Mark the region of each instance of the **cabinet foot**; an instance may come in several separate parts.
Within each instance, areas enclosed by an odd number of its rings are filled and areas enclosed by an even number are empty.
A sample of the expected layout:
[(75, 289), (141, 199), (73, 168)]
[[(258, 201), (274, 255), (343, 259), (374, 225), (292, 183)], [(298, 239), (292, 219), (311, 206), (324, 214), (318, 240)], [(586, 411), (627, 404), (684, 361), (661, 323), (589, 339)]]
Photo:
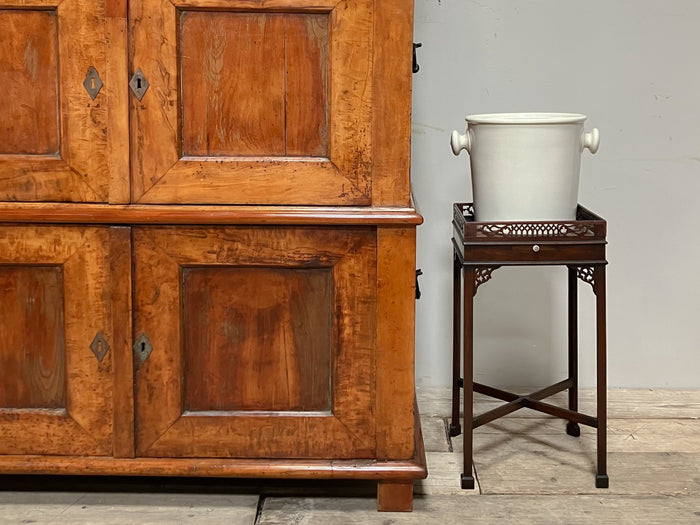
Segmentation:
[(377, 491), (377, 507), (378, 511), (396, 512), (411, 512), (413, 508), (413, 480), (407, 480), (405, 481), (379, 481)]
[(450, 424), (449, 431), (449, 436), (451, 437), (455, 437), (460, 435), (461, 433), (461, 425), (459, 424)]

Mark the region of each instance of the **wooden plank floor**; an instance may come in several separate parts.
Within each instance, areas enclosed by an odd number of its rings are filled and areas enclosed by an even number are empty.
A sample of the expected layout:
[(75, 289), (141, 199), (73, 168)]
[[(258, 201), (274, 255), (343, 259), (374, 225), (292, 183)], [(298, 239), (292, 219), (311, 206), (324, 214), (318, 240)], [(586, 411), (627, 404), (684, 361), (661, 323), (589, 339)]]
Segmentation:
[[(566, 436), (563, 422), (525, 409), (476, 430), (474, 455), (477, 489), (465, 491), (459, 488), (459, 476), (462, 471), (461, 437), (448, 439), (446, 429), (450, 412), (448, 389), (420, 389), (418, 395), (430, 477), (416, 484), (414, 513), (377, 513), (373, 485), (318, 485), (288, 484), (252, 486), (248, 481), (223, 493), (196, 494), (200, 489), (179, 494), (159, 493), (32, 492), (0, 491), (0, 523), (84, 523), (99, 524), (152, 523), (303, 524), (421, 524), (493, 523), (544, 524), (590, 523), (601, 524), (700, 524), (700, 390), (609, 390), (609, 489), (594, 488), (595, 456), (595, 432), (583, 426), (581, 438)], [(594, 391), (581, 391), (581, 408), (593, 412)], [(493, 402), (477, 395), (475, 413), (494, 407)], [(564, 396), (552, 398), (564, 406)]]

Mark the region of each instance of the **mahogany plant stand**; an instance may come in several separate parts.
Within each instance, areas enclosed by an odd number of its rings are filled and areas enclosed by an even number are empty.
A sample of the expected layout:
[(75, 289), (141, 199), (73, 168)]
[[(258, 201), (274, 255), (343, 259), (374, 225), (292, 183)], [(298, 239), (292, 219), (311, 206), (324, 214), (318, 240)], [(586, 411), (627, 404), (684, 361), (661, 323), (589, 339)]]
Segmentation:
[[(460, 388), (464, 388), (464, 470), (461, 476), (461, 488), (473, 490), (475, 482), (472, 473), (473, 445), (473, 430), (519, 409), (528, 408), (567, 420), (566, 433), (577, 438), (580, 434), (580, 424), (597, 428), (597, 465), (596, 488), (609, 487), (606, 463), (606, 299), (605, 295), (606, 241), (606, 221), (579, 205), (575, 221), (483, 223), (474, 220), (472, 203), (455, 203), (453, 209), (454, 283), (453, 292), (453, 363), (451, 437), (462, 433), (460, 422)], [(479, 286), (490, 279), (494, 270), (502, 266), (520, 266), (563, 265), (568, 266), (568, 377), (562, 381), (527, 395), (519, 395), (473, 381), (473, 300)], [(577, 278), (590, 284), (596, 297), (596, 339), (597, 413), (595, 418), (578, 412), (578, 343)], [(504, 405), (475, 416), (473, 410), (473, 392), (504, 401)], [(545, 403), (544, 399), (568, 389), (568, 409)], [(460, 341), (463, 329), (463, 361), (460, 360)], [(464, 312), (461, 306), (462, 291), (464, 299)], [(460, 378), (460, 364), (463, 368)]]

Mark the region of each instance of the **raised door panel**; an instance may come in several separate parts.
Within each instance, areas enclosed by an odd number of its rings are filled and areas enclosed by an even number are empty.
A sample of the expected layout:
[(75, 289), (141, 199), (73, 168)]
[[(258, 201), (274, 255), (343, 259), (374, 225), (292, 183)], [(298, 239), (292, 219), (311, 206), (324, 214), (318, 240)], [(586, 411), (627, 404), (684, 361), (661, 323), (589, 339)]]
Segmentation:
[(110, 228), (31, 226), (4, 225), (0, 227), (0, 373), (0, 454), (110, 455), (112, 451), (113, 405), (113, 352), (109, 347), (113, 337), (110, 294), (112, 283), (109, 258)]
[(372, 80), (373, 0), (278, 0), (258, 2), (247, 0), (132, 0), (129, 11), (131, 71), (141, 70), (149, 83), (143, 98), (131, 97), (132, 199), (142, 203), (362, 205), (371, 204), (372, 127)]
[(375, 424), (372, 405), (376, 335), (376, 232), (370, 228), (346, 229), (257, 227), (184, 228), (180, 227), (143, 227), (134, 229), (134, 337), (151, 351), (135, 361), (136, 453), (141, 456), (170, 457), (371, 458), (375, 453)]
[[(125, 77), (124, 49), (117, 49), (126, 40), (124, 31), (119, 32), (119, 18), (112, 3), (105, 0), (34, 0), (30, 2), (14, 0), (0, 0), (0, 83), (3, 87), (3, 102), (0, 106), (0, 201), (19, 201), (123, 202), (128, 200), (128, 160), (120, 145), (127, 142), (126, 94), (120, 82), (120, 65)], [(91, 88), (101, 87), (93, 100), (84, 83)], [(87, 76), (92, 66), (100, 78)]]

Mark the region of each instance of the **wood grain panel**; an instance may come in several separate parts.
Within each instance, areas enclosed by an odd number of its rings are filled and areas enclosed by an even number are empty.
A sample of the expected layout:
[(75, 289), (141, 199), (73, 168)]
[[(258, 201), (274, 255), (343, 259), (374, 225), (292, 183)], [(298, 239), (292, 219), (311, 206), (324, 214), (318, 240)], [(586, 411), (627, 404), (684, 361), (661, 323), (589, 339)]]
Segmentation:
[[(368, 458), (374, 455), (375, 423), (371, 408), (374, 389), (374, 353), (376, 338), (376, 235), (374, 228), (272, 227), (142, 227), (134, 229), (135, 265), (135, 333), (147, 332), (155, 350), (136, 373), (137, 454), (142, 456), (233, 457), (301, 457)], [(191, 266), (214, 268), (236, 266), (269, 274), (282, 270), (282, 274), (304, 270), (332, 272), (332, 307), (326, 309), (306, 304), (302, 307), (313, 309), (296, 317), (311, 319), (330, 309), (333, 329), (331, 373), (332, 403), (330, 412), (304, 411), (265, 412), (239, 411), (186, 412), (182, 391), (187, 390), (182, 380), (188, 373), (179, 337), (182, 330), (180, 306), (182, 269)], [(242, 285), (248, 292), (248, 299), (256, 309), (266, 299), (254, 297), (260, 293)], [(263, 396), (269, 401), (269, 383)], [(326, 295), (306, 290), (307, 295)], [(288, 307), (290, 312), (302, 305)]]
[(185, 157), (174, 165), (138, 202), (142, 203), (255, 204), (321, 205), (325, 204), (362, 205), (370, 204), (369, 197), (353, 184), (353, 176), (340, 172), (336, 165), (326, 160), (316, 158), (292, 157), (277, 158), (271, 157), (260, 158), (224, 157)]
[(328, 150), (328, 59), (328, 15), (285, 15), (285, 62), (286, 94), (286, 155), (291, 156), (328, 156)]
[(129, 91), (124, 86), (128, 86), (129, 78), (128, 72), (127, 9), (127, 0), (111, 0), (106, 2), (105, 38), (107, 45), (107, 57), (103, 88), (109, 100), (107, 130), (107, 156), (110, 177), (108, 202), (113, 203), (129, 203), (131, 195), (129, 165), (129, 141), (125, 139), (129, 136)]
[(0, 155), (0, 199), (8, 201), (40, 201), (44, 200), (65, 201), (100, 202), (100, 197), (87, 185), (79, 174), (72, 170), (68, 164), (59, 158), (51, 156), (23, 155)]
[[(57, 330), (49, 343), (53, 352), (64, 350), (65, 358), (64, 404), (62, 408), (0, 408), (0, 454), (79, 454), (108, 455), (112, 452), (113, 388), (111, 349), (99, 362), (89, 346), (100, 330), (108, 343), (112, 342), (109, 249), (110, 228), (104, 227), (0, 225), (0, 265), (13, 270), (15, 282), (18, 267), (31, 274), (35, 268), (57, 267), (61, 277), (60, 282), (51, 281), (51, 287), (58, 290), (41, 298), (54, 304), (43, 304), (47, 317), (51, 309), (62, 312), (62, 339), (56, 342)], [(37, 318), (35, 312), (39, 302), (39, 290), (22, 296), (36, 299), (14, 307), (18, 310), (2, 317), (1, 326), (7, 319)], [(39, 338), (39, 329), (50, 328), (44, 325), (24, 326), (24, 336)], [(51, 363), (43, 362), (44, 368)], [(52, 366), (61, 366), (57, 361)]]
[(102, 224), (210, 224), (229, 225), (233, 224), (264, 225), (316, 225), (320, 224), (337, 226), (360, 225), (417, 225), (422, 223), (422, 218), (413, 208), (387, 207), (354, 207), (296, 206), (212, 206), (178, 205), (167, 206), (151, 205), (83, 205), (79, 207), (60, 203), (24, 203), (20, 206), (0, 202), (0, 222), (40, 222)]
[(285, 140), (284, 15), (198, 12), (184, 12), (180, 17), (181, 33), (180, 37), (183, 113), (183, 142), (185, 155), (208, 156), (285, 155)]
[(332, 162), (344, 173), (352, 174), (355, 184), (361, 192), (366, 193), (371, 197), (372, 151), (373, 146), (372, 133), (372, 96), (374, 89), (372, 74), (373, 34), (373, 19), (374, 1), (357, 0), (352, 2), (340, 2), (330, 15), (329, 32), (331, 36), (329, 61), (330, 79), (330, 122), (329, 137)]
[(0, 408), (66, 408), (66, 382), (63, 303), (63, 277), (60, 267), (0, 266), (0, 371)]
[[(333, 1), (208, 1), (133, 0), (129, 3), (130, 65), (141, 68), (151, 84), (141, 103), (132, 96), (130, 109), (132, 190), (132, 202), (162, 204), (336, 205), (371, 205), (372, 137), (372, 54), (373, 0)], [(242, 27), (241, 35), (250, 35), (242, 44), (228, 27)], [(227, 67), (229, 55), (241, 61), (248, 57), (244, 65)], [(265, 26), (288, 26), (289, 31), (265, 32)], [(280, 106), (277, 86), (282, 82)], [(235, 127), (244, 131), (237, 139)], [(279, 143), (269, 137), (282, 137)]]
[[(94, 66), (105, 81), (107, 76), (106, 7), (107, 0), (65, 0), (58, 6), (58, 25), (59, 65), (60, 69), (59, 80), (61, 123), (61, 158), (80, 176), (82, 184), (88, 186), (97, 194), (99, 203), (108, 201), (110, 178), (110, 160), (108, 156), (108, 142), (113, 141), (124, 142), (126, 137), (108, 135), (109, 127), (109, 111), (112, 92), (118, 93), (122, 87), (114, 85), (104, 86), (95, 100), (91, 100), (83, 85), (88, 68)], [(114, 55), (109, 60), (118, 60), (118, 51), (113, 49)], [(120, 158), (122, 170), (128, 159)]]
[(184, 268), (183, 273), (183, 305), (185, 385), (185, 409), (191, 411), (221, 410), (296, 411), (330, 411), (330, 365), (332, 332), (331, 319), (331, 275), (328, 269), (288, 269), (210, 267), (206, 268)]
[(146, 228), (134, 228), (132, 232), (133, 250), (133, 276), (134, 280), (133, 301), (134, 316), (132, 341), (136, 341), (145, 332), (154, 347), (148, 359), (142, 363), (137, 357), (133, 358), (134, 367), (135, 437), (135, 455), (143, 455), (149, 446), (183, 414), (181, 331), (178, 323), (180, 312), (179, 267), (159, 245), (154, 242)]
[(3, 102), (0, 106), (0, 153), (17, 154), (37, 154), (56, 155), (59, 148), (57, 112), (57, 23), (55, 11), (36, 11), (0, 10), (0, 83), (3, 87)]
[(128, 226), (110, 227), (110, 265), (111, 283), (110, 287), (112, 302), (111, 307), (113, 336), (111, 341), (113, 357), (114, 383), (113, 448), (113, 456), (118, 457), (131, 457), (135, 456), (134, 441), (134, 412), (132, 330), (132, 294), (131, 285), (132, 281), (131, 230)]
[[(0, 84), (11, 95), (0, 110), (0, 200), (11, 201), (125, 202), (128, 195), (128, 157), (125, 153), (129, 141), (122, 134), (126, 120), (124, 80), (126, 68), (124, 24), (105, 17), (107, 0), (51, 0), (47, 1), (4, 2), (0, 25)], [(93, 101), (82, 84), (90, 67), (95, 67), (105, 84)], [(110, 2), (111, 13), (116, 15), (115, 3)], [(29, 130), (40, 130), (38, 135)]]
[(405, 206), (410, 203), (411, 125), (412, 51), (414, 11), (414, 0), (375, 1), (374, 23), (373, 84), (381, 88), (373, 90), (372, 101), (373, 152), (372, 161), (372, 205)]
[(141, 101), (130, 93), (129, 118), (130, 141), (131, 187), (132, 201), (136, 201), (168, 171), (179, 160), (181, 145), (181, 124), (179, 120), (179, 94), (177, 48), (177, 14), (173, 5), (167, 0), (130, 0), (128, 7), (128, 31), (130, 75), (140, 68), (151, 85)]
[(402, 228), (380, 227), (377, 232), (378, 246), (378, 276), (377, 375), (383, 379), (377, 383), (376, 399), (377, 427), (377, 457), (381, 459), (390, 458), (408, 459), (415, 455), (414, 436), (416, 432), (413, 401), (415, 366), (414, 360), (415, 304), (415, 228)]
[(111, 321), (111, 281), (109, 256), (110, 236), (109, 228), (101, 227), (84, 228), (85, 241), (63, 265), (65, 289), (65, 308), (67, 348), (66, 363), (69, 376), (67, 384), (67, 410), (70, 417), (84, 429), (100, 446), (103, 454), (109, 454), (112, 450), (113, 397), (113, 350), (108, 351), (102, 360), (98, 362), (89, 345), (100, 330), (111, 347), (114, 339)]

